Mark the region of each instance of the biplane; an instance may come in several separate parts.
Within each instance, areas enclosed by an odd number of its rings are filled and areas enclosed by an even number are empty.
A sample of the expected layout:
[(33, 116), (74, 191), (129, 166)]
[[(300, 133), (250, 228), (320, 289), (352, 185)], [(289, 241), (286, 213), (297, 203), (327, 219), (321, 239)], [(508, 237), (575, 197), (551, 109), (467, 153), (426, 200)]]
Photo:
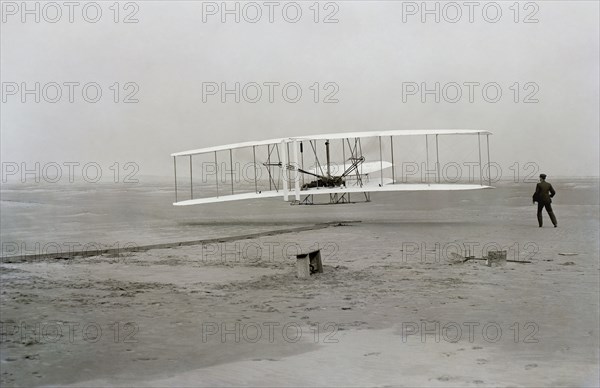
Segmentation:
[[(490, 132), (482, 130), (456, 129), (434, 130), (399, 130), (340, 133), (283, 138), (223, 145), (173, 153), (175, 184), (175, 201), (172, 205), (181, 206), (263, 198), (281, 198), (294, 204), (317, 204), (315, 197), (326, 198), (326, 204), (336, 204), (370, 200), (370, 194), (377, 192), (473, 190), (491, 188), (489, 141)], [(476, 138), (476, 143), (468, 146), (477, 156), (471, 164), (479, 168), (478, 177), (473, 176), (466, 182), (445, 176), (440, 157), (440, 138), (471, 136)], [(178, 172), (177, 163), (182, 157), (187, 168), (185, 176)], [(482, 164), (482, 139), (485, 135), (487, 165)], [(460, 164), (447, 160), (445, 166), (451, 165), (455, 169)], [(182, 198), (182, 185), (185, 193), (189, 187), (189, 197)], [(459, 147), (455, 144), (450, 146), (451, 151)], [(419, 156), (423, 159), (420, 164), (415, 161)], [(415, 174), (415, 169), (422, 170), (419, 175)]]

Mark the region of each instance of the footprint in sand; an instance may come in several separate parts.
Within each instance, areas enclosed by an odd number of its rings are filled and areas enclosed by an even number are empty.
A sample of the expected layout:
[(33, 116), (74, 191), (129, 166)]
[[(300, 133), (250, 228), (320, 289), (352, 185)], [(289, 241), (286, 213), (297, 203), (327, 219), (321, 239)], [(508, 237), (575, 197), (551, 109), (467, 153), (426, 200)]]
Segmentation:
[(531, 370), (529, 369), (537, 368), (538, 366), (538, 365), (534, 363), (532, 364), (527, 364), (525, 367), (526, 370)]
[(370, 352), (372, 353), (367, 353), (362, 356), (377, 356), (381, 354), (381, 352)]
[(480, 358), (476, 360), (478, 365), (483, 365), (488, 363), (488, 360), (486, 359)]
[(443, 381), (445, 382), (448, 381), (455, 380), (458, 378), (447, 375), (445, 375), (435, 378), (439, 381)]
[(484, 348), (480, 346), (479, 346), (473, 346), (472, 349), (475, 350), (479, 350)]

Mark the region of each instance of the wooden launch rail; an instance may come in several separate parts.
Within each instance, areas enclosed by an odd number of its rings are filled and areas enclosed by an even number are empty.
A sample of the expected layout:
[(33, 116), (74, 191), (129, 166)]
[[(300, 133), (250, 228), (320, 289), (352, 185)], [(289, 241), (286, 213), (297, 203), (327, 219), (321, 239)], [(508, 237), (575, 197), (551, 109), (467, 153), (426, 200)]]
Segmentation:
[(156, 249), (164, 249), (196, 245), (222, 243), (247, 239), (252, 239), (283, 234), (324, 229), (333, 226), (343, 226), (344, 224), (357, 223), (361, 221), (335, 221), (293, 228), (280, 229), (235, 236), (198, 240), (163, 243), (139, 246), (103, 249), (93, 249), (85, 251), (56, 252), (50, 253), (31, 254), (7, 256), (0, 257), (0, 263), (15, 263), (47, 259), (62, 259), (66, 260), (78, 257), (86, 257), (97, 256), (105, 254), (119, 254), (127, 252), (141, 252)]

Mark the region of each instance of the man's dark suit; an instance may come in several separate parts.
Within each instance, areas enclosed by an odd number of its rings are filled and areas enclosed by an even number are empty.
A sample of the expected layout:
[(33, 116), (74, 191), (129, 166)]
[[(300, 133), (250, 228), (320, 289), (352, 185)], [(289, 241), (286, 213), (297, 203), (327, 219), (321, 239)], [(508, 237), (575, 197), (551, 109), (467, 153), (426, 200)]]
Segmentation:
[(551, 205), (552, 201), (551, 199), (556, 193), (551, 184), (543, 180), (536, 184), (536, 191), (534, 195), (537, 199), (538, 204), (537, 217), (539, 226), (541, 227), (543, 223), (542, 216), (542, 211), (544, 206), (554, 226), (558, 224)]

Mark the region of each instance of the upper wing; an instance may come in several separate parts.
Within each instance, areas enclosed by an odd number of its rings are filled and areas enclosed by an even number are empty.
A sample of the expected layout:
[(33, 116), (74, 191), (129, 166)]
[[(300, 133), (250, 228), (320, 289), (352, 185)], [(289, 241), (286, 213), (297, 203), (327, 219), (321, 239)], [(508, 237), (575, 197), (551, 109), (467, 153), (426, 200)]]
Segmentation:
[(185, 156), (248, 147), (277, 144), (284, 142), (316, 140), (329, 140), (338, 139), (361, 138), (378, 137), (401, 136), (452, 135), (465, 135), (474, 134), (491, 135), (491, 132), (483, 130), (461, 129), (433, 129), (429, 130), (415, 129), (413, 130), (399, 130), (377, 131), (371, 131), (340, 133), (323, 134), (283, 138), (278, 138), (259, 141), (253, 141), (216, 146), (179, 152), (170, 154), (172, 157)]

